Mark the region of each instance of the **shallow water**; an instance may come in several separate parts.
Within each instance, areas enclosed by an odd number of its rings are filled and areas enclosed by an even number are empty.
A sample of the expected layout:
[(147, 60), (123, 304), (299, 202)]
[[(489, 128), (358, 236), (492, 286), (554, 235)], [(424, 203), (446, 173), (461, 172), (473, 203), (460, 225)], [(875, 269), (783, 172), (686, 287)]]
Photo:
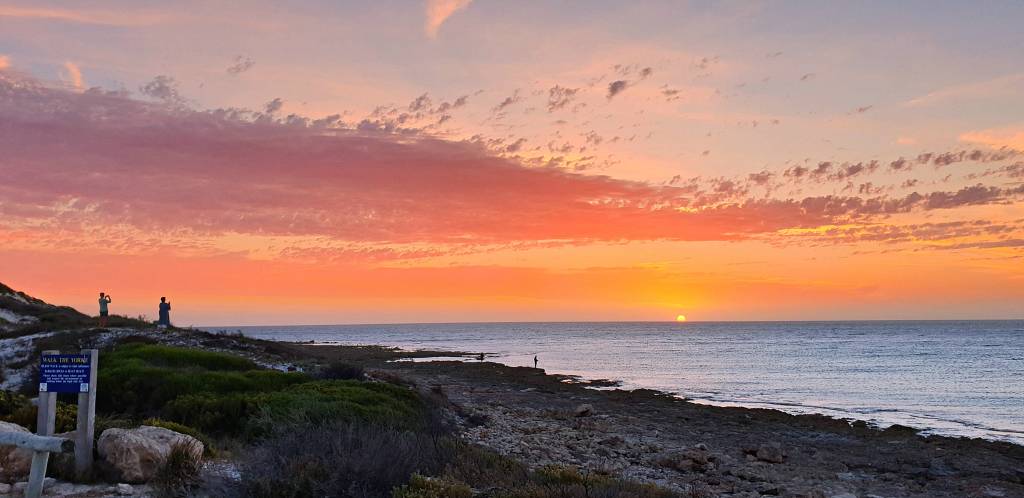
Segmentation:
[(250, 336), (278, 340), (349, 344), (379, 344), (411, 349), (455, 350), (490, 353), (489, 360), (515, 366), (533, 366), (534, 354), (547, 372), (621, 380), (626, 387), (644, 387), (662, 390), (709, 404), (775, 408), (793, 413), (817, 413), (862, 420), (884, 426), (896, 423), (924, 429), (931, 433), (982, 437), (1024, 443), (1024, 321), (896, 321), (876, 322), (503, 323), (261, 327), (232, 327)]

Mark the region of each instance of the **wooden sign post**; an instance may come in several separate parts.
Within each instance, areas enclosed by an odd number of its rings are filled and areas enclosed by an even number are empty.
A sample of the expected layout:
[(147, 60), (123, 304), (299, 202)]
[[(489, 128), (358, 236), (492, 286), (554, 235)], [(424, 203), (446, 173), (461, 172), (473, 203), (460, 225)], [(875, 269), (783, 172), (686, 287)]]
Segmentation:
[[(58, 351), (44, 351), (40, 360), (39, 373), (39, 391), (37, 421), (37, 435), (42, 436), (52, 436), (55, 431), (57, 393), (78, 393), (78, 410), (76, 436), (74, 443), (76, 475), (80, 478), (88, 477), (92, 472), (96, 392), (96, 383), (98, 363), (98, 350), (84, 350), (79, 354), (62, 354)], [(49, 458), (49, 452), (36, 450), (33, 457), (28, 486), (24, 495), (29, 498), (36, 498), (41, 495)]]
[(85, 479), (91, 476), (92, 470), (95, 427), (96, 391), (99, 351), (95, 349), (82, 350), (82, 354), (89, 357), (89, 376), (88, 381), (89, 389), (85, 392), (79, 392), (78, 398), (75, 451), (75, 467), (77, 479)]

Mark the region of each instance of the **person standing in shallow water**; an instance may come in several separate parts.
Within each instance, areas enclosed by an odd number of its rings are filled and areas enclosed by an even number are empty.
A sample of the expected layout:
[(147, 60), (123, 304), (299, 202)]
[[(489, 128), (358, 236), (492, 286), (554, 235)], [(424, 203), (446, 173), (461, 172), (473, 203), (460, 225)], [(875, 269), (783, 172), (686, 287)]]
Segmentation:
[(99, 327), (103, 328), (107, 326), (108, 315), (109, 313), (108, 304), (112, 302), (111, 297), (103, 292), (100, 292), (98, 301), (99, 307)]
[(160, 299), (158, 315), (158, 326), (165, 327), (170, 327), (169, 312), (171, 309), (170, 303), (166, 301), (166, 297), (161, 297)]

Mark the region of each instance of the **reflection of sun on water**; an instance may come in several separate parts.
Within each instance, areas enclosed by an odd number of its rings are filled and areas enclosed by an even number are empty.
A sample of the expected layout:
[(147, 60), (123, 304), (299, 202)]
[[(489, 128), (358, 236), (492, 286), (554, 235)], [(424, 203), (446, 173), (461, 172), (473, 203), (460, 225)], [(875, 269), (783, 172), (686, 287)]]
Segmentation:
[(686, 316), (681, 314), (679, 315), (677, 315), (676, 320), (678, 322), (685, 322), (686, 320)]

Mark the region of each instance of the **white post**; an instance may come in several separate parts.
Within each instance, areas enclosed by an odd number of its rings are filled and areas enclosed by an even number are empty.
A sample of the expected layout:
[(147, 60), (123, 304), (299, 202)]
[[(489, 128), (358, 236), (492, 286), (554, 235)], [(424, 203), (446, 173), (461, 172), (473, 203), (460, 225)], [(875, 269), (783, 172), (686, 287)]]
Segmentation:
[[(40, 392), (38, 397), (37, 424), (37, 434), (43, 436), (52, 436), (55, 431), (55, 421), (57, 394), (52, 392)], [(59, 351), (52, 350), (42, 351), (42, 356), (60, 354)]]
[(95, 424), (98, 361), (99, 351), (95, 349), (82, 350), (82, 354), (89, 355), (90, 367), (89, 388), (87, 392), (79, 393), (78, 399), (75, 456), (75, 464), (76, 476), (81, 480), (91, 476), (93, 463), (93, 455)]
[(33, 455), (28, 486), (25, 492), (25, 498), (39, 498), (42, 494), (46, 470), (48, 464), (49, 452), (35, 451)]
[[(37, 411), (37, 434), (41, 436), (53, 436), (55, 429), (56, 401), (56, 393), (48, 392), (39, 392)], [(41, 496), (43, 485), (48, 464), (49, 452), (41, 451), (34, 451), (28, 484), (25, 494), (25, 498), (37, 498)], [(59, 351), (49, 350), (41, 352), (44, 355), (59, 354)]]

